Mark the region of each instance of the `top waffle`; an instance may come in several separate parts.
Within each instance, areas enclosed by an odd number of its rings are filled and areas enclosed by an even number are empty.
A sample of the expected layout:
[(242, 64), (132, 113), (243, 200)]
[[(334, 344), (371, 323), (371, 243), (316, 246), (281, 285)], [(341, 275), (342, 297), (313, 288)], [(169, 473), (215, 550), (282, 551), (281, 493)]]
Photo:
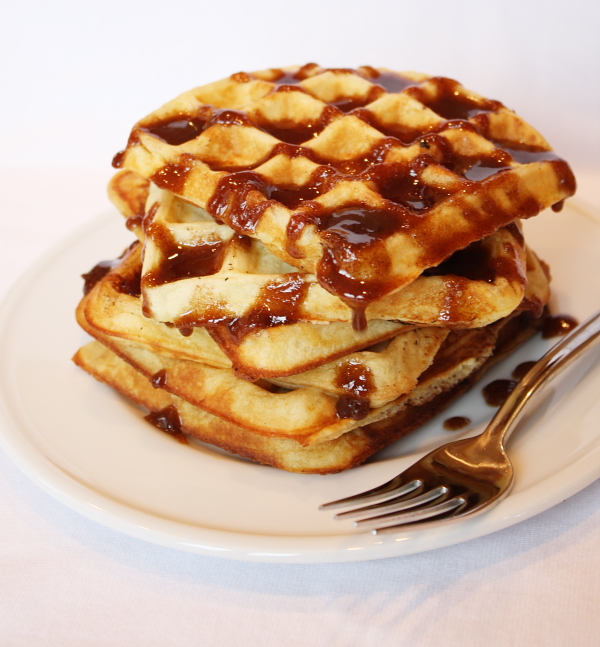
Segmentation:
[[(158, 187), (209, 213), (217, 224), (259, 241), (291, 271), (298, 270), (354, 311), (356, 327), (364, 326), (366, 308), (403, 291), (429, 268), (435, 267), (471, 243), (489, 237), (519, 218), (527, 218), (575, 193), (575, 182), (568, 165), (554, 154), (543, 137), (503, 104), (481, 97), (449, 79), (369, 68), (325, 70), (314, 64), (300, 68), (236, 74), (227, 79), (187, 92), (139, 122), (134, 128), (125, 151), (116, 156), (114, 165), (135, 171)], [(161, 237), (149, 227), (146, 236), (160, 249)], [(403, 319), (397, 312), (378, 318)], [(150, 305), (149, 314), (168, 321), (156, 313)], [(448, 316), (442, 324), (454, 324)]]

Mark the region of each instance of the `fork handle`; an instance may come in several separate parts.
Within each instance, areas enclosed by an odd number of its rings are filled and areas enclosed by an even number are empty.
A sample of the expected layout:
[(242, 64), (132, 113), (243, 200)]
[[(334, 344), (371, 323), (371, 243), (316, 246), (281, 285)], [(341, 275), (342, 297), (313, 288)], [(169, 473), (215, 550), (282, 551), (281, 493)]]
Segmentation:
[(482, 435), (483, 439), (493, 442), (501, 442), (508, 437), (515, 427), (526, 405), (539, 388), (558, 375), (569, 365), (598, 342), (600, 338), (600, 310), (576, 328), (561, 341), (552, 348), (537, 362), (517, 385), (505, 402), (500, 408)]

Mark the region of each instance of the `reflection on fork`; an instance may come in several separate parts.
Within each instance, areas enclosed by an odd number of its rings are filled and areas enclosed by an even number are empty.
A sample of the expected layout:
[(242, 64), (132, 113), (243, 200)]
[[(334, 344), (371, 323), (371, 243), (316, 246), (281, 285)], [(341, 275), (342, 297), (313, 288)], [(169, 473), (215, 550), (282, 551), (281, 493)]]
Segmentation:
[(574, 330), (540, 359), (522, 379), (481, 435), (448, 443), (433, 451), (389, 482), (366, 492), (322, 505), (320, 510), (351, 506), (352, 510), (337, 514), (336, 519), (355, 519), (356, 527), (372, 529), (373, 533), (396, 532), (404, 527), (409, 529), (446, 523), (481, 513), (507, 496), (513, 484), (513, 468), (503, 446), (505, 440), (515, 427), (532, 395), (600, 340), (600, 310)]

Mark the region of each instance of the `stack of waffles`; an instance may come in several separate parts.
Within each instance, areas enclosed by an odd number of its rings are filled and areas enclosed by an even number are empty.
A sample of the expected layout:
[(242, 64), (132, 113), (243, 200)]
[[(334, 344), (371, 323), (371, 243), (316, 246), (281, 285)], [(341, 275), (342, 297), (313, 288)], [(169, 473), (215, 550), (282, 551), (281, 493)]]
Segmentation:
[(149, 410), (147, 420), (184, 440), (187, 434), (245, 457), (291, 471), (330, 474), (356, 465), (429, 419), (471, 385), (490, 366), (538, 330), (550, 292), (548, 269), (525, 243), (520, 222), (551, 206), (557, 209), (576, 189), (572, 173), (538, 132), (499, 102), (483, 98), (450, 79), (370, 68), (326, 69), (313, 65), (240, 74), (183, 94), (139, 122), (113, 165), (119, 169), (108, 190), (137, 239), (118, 261), (101, 263), (86, 275), (86, 293), (78, 309), (78, 323), (96, 339), (76, 353), (76, 364)]

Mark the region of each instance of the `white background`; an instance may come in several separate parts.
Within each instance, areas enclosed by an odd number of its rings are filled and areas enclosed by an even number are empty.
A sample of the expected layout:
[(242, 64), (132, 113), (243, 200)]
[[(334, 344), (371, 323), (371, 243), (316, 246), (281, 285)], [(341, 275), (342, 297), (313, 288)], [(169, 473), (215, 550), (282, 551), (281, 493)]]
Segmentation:
[[(280, 2), (269, 1), (165, 2), (3, 1), (0, 20), (0, 297), (35, 258), (65, 234), (108, 208), (105, 190), (113, 154), (124, 146), (133, 123), (180, 92), (239, 71), (315, 61), (325, 66), (352, 67), (363, 64), (449, 76), (486, 96), (502, 101), (535, 125), (573, 167), (580, 181), (580, 198), (597, 207), (600, 196), (600, 3), (590, 0), (413, 2), (372, 0)], [(267, 645), (554, 645), (597, 645), (600, 626), (597, 609), (600, 592), (600, 486), (598, 482), (560, 506), (520, 525), (485, 538), (427, 554), (354, 565), (296, 566), (241, 564), (179, 553), (122, 536), (74, 514), (32, 484), (0, 453), (0, 645)]]

